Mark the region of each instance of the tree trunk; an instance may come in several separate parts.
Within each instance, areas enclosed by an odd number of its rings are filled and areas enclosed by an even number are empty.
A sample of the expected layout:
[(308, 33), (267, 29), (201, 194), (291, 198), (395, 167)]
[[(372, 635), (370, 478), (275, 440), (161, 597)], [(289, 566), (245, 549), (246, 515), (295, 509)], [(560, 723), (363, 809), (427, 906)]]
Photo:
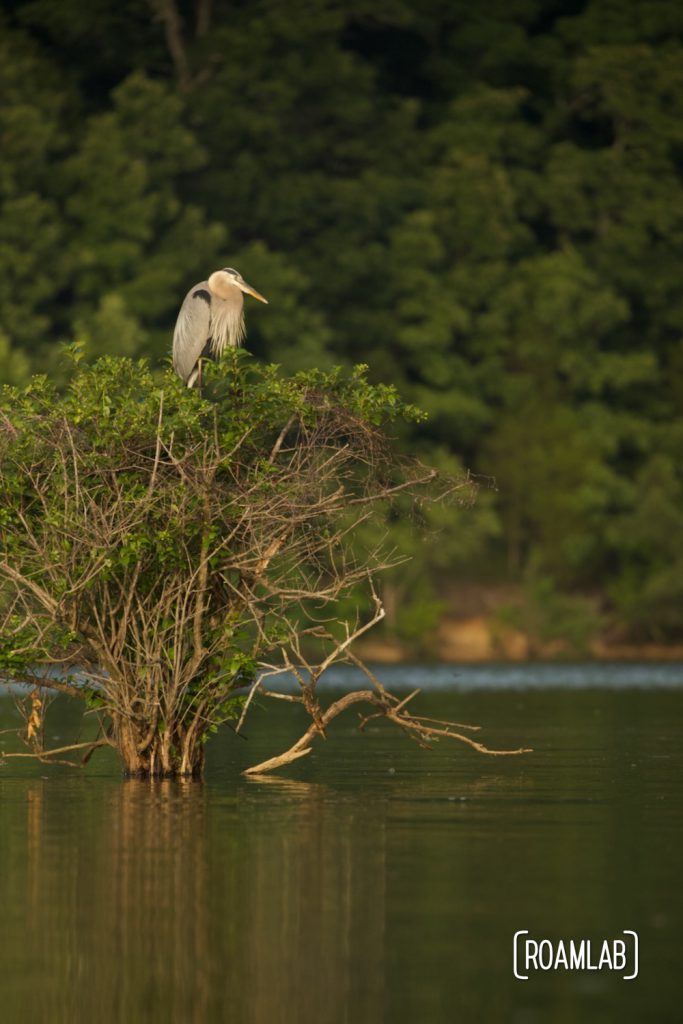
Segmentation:
[(204, 762), (204, 746), (202, 734), (191, 728), (156, 730), (152, 736), (146, 735), (128, 721), (118, 720), (115, 724), (113, 735), (124, 767), (124, 773), (129, 776), (163, 778), (187, 777), (196, 778), (202, 777)]

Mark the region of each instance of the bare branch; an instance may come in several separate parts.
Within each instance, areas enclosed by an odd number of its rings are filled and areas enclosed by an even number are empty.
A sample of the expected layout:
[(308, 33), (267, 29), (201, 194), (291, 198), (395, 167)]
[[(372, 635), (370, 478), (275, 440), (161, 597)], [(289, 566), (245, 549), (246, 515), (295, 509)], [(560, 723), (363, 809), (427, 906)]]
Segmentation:
[[(444, 737), (458, 740), (481, 753), (491, 756), (513, 756), (532, 752), (532, 748), (521, 748), (513, 750), (495, 750), (451, 730), (447, 723), (443, 723), (444, 727), (426, 726), (424, 721), (409, 715), (401, 709), (418, 691), (396, 706), (369, 690), (358, 690), (345, 695), (334, 702), (322, 713), (321, 724), (325, 728), (333, 718), (352, 705), (360, 702), (369, 704), (377, 709), (376, 715), (367, 717), (384, 717), (412, 735), (424, 744), (426, 740)], [(243, 773), (249, 775), (265, 773), (287, 765), (309, 753), (313, 749), (310, 745), (316, 734), (321, 731), (315, 721), (297, 742), (282, 754), (247, 769)]]
[(4, 760), (12, 758), (29, 758), (44, 761), (56, 755), (83, 749), (92, 750), (104, 746), (114, 746), (109, 738), (103, 737), (93, 741), (67, 745), (62, 747), (49, 750), (42, 750), (38, 752), (12, 752), (0, 754), (0, 760)]
[(4, 574), (7, 578), (32, 594), (37, 599), (40, 604), (51, 616), (55, 617), (58, 610), (58, 602), (45, 590), (31, 578), (23, 574), (14, 568), (5, 561), (0, 561), (0, 574)]

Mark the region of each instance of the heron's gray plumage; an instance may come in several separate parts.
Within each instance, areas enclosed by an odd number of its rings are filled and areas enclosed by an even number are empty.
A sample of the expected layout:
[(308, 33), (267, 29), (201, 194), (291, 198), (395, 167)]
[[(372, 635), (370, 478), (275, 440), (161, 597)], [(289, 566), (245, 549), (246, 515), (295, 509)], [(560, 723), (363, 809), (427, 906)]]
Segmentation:
[(250, 294), (262, 301), (267, 302), (259, 293), (244, 281), (239, 273), (231, 268), (225, 268), (210, 275), (209, 279), (196, 284), (187, 294), (180, 309), (175, 328), (173, 342), (173, 367), (189, 388), (193, 386), (200, 372), (200, 359), (205, 358), (219, 359), (226, 347), (238, 347), (246, 335), (243, 312), (243, 292)]

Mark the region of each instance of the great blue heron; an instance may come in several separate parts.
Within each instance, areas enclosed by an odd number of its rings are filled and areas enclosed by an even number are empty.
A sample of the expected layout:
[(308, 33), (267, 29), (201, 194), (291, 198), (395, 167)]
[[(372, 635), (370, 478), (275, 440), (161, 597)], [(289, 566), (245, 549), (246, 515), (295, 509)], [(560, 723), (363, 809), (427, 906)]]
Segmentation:
[(249, 294), (267, 305), (267, 300), (243, 279), (237, 270), (228, 267), (212, 273), (206, 281), (199, 282), (188, 292), (182, 304), (175, 326), (173, 341), (173, 367), (189, 388), (198, 380), (201, 386), (201, 360), (205, 358), (218, 359), (227, 346), (238, 347), (246, 334), (243, 312), (243, 293)]

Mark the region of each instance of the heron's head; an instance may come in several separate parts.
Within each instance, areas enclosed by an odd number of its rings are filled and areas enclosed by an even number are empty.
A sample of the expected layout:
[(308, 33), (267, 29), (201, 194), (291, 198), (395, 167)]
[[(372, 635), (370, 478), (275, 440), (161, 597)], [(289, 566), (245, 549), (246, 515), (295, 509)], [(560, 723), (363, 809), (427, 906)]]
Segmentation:
[(217, 295), (222, 298), (227, 298), (230, 294), (230, 289), (236, 287), (243, 292), (252, 296), (267, 305), (267, 300), (255, 289), (250, 285), (244, 281), (241, 274), (236, 270), (232, 268), (226, 267), (211, 274), (208, 280), (210, 289)]

